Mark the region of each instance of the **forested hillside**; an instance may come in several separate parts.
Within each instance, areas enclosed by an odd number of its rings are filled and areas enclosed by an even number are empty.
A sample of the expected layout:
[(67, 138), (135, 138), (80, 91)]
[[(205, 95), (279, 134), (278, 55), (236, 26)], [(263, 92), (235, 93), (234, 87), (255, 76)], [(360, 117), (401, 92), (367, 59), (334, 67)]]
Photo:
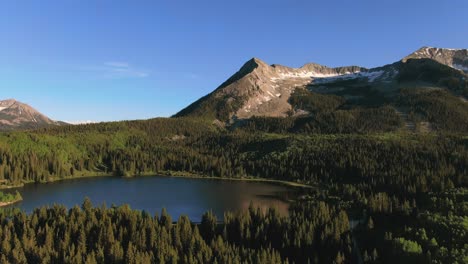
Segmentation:
[(367, 134), (270, 134), (239, 130), (231, 131), (223, 130), (205, 122), (187, 119), (156, 119), (148, 121), (141, 121), (60, 127), (29, 132), (3, 134), (0, 138), (0, 178), (8, 184), (15, 185), (25, 182), (39, 182), (86, 175), (101, 174), (129, 176), (176, 171), (216, 177), (258, 177), (310, 183), (361, 183), (373, 188), (394, 188), (410, 193), (419, 191), (438, 190), (466, 184), (468, 161), (467, 138), (463, 136), (435, 134), (422, 135), (401, 133)]
[[(468, 138), (464, 134), (450, 133), (409, 133), (405, 132), (320, 134), (297, 130), (285, 130), (265, 119), (267, 129), (248, 126), (227, 129), (203, 120), (181, 118), (163, 119), (58, 127), (34, 131), (5, 133), (0, 136), (0, 176), (4, 185), (17, 185), (29, 182), (43, 182), (82, 176), (111, 175), (132, 176), (158, 174), (176, 174), (233, 178), (265, 178), (305, 183), (315, 187), (300, 199), (288, 218), (278, 219), (272, 211), (265, 216), (244, 215), (237, 220), (228, 214), (222, 225), (196, 227), (183, 217), (175, 226), (161, 224), (167, 221), (126, 209), (87, 209), (83, 212), (77, 209), (67, 212), (64, 208), (40, 209), (32, 215), (16, 214), (12, 221), (4, 219), (2, 258), (10, 261), (46, 259), (64, 260), (68, 263), (84, 261), (94, 262), (133, 261), (142, 263), (162, 259), (184, 263), (225, 262), (224, 256), (241, 261), (271, 263), (288, 261), (292, 263), (355, 262), (358, 256), (370, 263), (399, 261), (408, 263), (434, 261), (466, 261), (467, 199)], [(316, 213), (319, 200), (329, 211), (324, 215), (335, 214), (341, 216), (322, 219), (325, 215), (307, 216)], [(358, 225), (351, 233), (346, 214)], [(120, 241), (111, 248), (106, 239), (112, 239), (112, 234), (120, 238), (109, 241)], [(52, 243), (46, 241), (60, 241), (65, 236), (76, 242)], [(87, 227), (78, 233), (76, 226), (67, 223), (76, 223)], [(142, 240), (149, 232), (157, 241)], [(108, 230), (104, 239), (95, 230)], [(359, 250), (354, 249), (352, 238), (358, 240)], [(104, 224), (112, 226), (102, 229)]]
[[(450, 1), (152, 1), (0, 1), (0, 166), (0, 264), (405, 264), (468, 264), (468, 0)], [(443, 43), (446, 47), (421, 46)]]
[[(224, 219), (217, 219), (210, 213), (205, 214), (201, 223), (195, 224), (183, 216), (175, 222), (164, 210), (159, 217), (152, 212), (131, 211), (128, 207), (93, 208), (88, 200), (81, 207), (68, 210), (59, 206), (38, 209), (29, 215), (8, 208), (0, 213), (1, 263), (336, 263), (468, 263), (468, 136), (468, 106), (466, 100), (467, 83), (464, 73), (434, 61), (410, 59), (404, 63), (400, 62), (376, 69), (331, 82), (321, 81), (291, 90), (288, 98), (277, 98), (277, 107), (260, 104), (256, 111), (262, 113), (286, 106), (291, 106), (288, 113), (256, 116), (227, 97), (232, 95), (241, 96), (234, 88), (244, 88), (237, 77), (246, 75), (241, 71), (226, 84), (229, 89), (208, 97), (186, 109), (190, 117), (164, 118), (73, 126), (59, 126), (30, 131), (0, 133), (0, 187), (8, 187), (88, 176), (104, 176), (141, 177), (154, 174), (226, 178), (272, 179), (309, 185), (291, 207), (289, 216), (283, 217), (272, 209), (265, 212), (252, 208), (244, 212), (226, 212)], [(254, 89), (257, 78), (270, 73), (271, 89), (281, 76), (281, 66), (270, 66), (254, 60), (253, 76), (241, 82)], [(250, 118), (229, 118), (234, 110), (239, 111)], [(291, 85), (298, 82), (294, 76), (281, 81), (283, 85)], [(310, 65), (312, 70), (333, 71), (341, 70)], [(380, 80), (377, 84), (369, 78), (380, 73)]]

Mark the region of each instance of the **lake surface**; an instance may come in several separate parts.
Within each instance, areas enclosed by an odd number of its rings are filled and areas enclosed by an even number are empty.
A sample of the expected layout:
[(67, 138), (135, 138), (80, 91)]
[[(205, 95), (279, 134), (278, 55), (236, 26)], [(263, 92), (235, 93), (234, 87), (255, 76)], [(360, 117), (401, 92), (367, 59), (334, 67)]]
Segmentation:
[(159, 213), (164, 206), (175, 220), (181, 215), (188, 215), (192, 221), (199, 221), (203, 213), (211, 209), (218, 216), (218, 220), (222, 220), (224, 211), (230, 210), (234, 211), (248, 208), (251, 201), (257, 206), (262, 208), (275, 207), (283, 214), (287, 214), (288, 203), (280, 199), (293, 191), (290, 187), (269, 183), (246, 181), (237, 181), (206, 179), (198, 179), (156, 176), (146, 177), (127, 178), (115, 177), (103, 177), (76, 179), (44, 184), (28, 184), (18, 189), (24, 200), (14, 205), (29, 213), (38, 207), (46, 205), (62, 204), (69, 208), (82, 204), (85, 197), (89, 197), (95, 206), (99, 206), (104, 203), (109, 207), (113, 205), (129, 204), (132, 209), (144, 210), (153, 215)]

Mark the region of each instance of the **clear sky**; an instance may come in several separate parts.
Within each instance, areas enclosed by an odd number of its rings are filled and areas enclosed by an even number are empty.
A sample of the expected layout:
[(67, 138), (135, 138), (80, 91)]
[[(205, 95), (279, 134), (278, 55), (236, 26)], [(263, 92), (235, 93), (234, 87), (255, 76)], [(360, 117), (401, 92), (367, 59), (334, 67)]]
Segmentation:
[(0, 99), (13, 98), (28, 103), (53, 119), (71, 121), (91, 120), (95, 121), (150, 118), (160, 116), (170, 116), (200, 97), (210, 92), (241, 67), (244, 62), (256, 56), (266, 62), (298, 67), (310, 61), (330, 66), (356, 65), (371, 67), (393, 62), (423, 46), (455, 48), (468, 48), (468, 0), (337, 0), (333, 1), (309, 0), (214, 0), (210, 1), (152, 0), (43, 0), (39, 1), (3, 0), (0, 4)]

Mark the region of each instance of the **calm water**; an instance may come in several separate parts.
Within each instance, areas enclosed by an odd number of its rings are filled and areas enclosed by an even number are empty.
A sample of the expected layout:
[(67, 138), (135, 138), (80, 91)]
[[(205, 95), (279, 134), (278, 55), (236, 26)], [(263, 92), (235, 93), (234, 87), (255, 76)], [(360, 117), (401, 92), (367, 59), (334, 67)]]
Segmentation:
[(222, 220), (223, 212), (227, 210), (238, 210), (248, 208), (251, 201), (257, 206), (264, 208), (275, 207), (283, 214), (287, 214), (288, 204), (279, 198), (292, 190), (284, 186), (258, 182), (233, 181), (202, 179), (176, 178), (159, 176), (135, 178), (105, 177), (70, 180), (46, 184), (30, 184), (18, 189), (23, 197), (23, 201), (14, 205), (28, 212), (32, 212), (34, 208), (46, 205), (63, 204), (69, 208), (75, 205), (81, 205), (85, 197), (89, 197), (94, 205), (100, 205), (104, 203), (109, 207), (113, 204), (117, 205), (128, 204), (134, 209), (144, 210), (154, 215), (157, 211), (159, 213), (164, 206), (175, 220), (181, 215), (188, 215), (192, 221), (199, 221), (202, 214), (211, 209)]

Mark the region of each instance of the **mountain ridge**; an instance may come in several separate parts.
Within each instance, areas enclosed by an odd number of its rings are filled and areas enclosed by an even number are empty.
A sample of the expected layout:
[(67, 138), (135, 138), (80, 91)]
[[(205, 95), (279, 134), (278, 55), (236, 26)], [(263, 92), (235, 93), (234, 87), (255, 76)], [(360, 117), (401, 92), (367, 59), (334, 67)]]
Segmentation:
[(440, 63), (462, 71), (468, 74), (468, 49), (453, 49), (432, 47), (428, 46), (424, 46), (402, 59), (402, 62), (406, 62), (409, 59), (418, 59), (425, 58), (434, 60)]
[(52, 120), (35, 109), (27, 104), (21, 102), (14, 99), (8, 99), (4, 100), (0, 100), (0, 131), (20, 130), (25, 129), (35, 129), (55, 125), (60, 125), (64, 122), (57, 122)]
[[(277, 64), (270, 65), (263, 61), (254, 57), (246, 62), (240, 69), (211, 93), (203, 97), (179, 112), (174, 116), (177, 117), (187, 115), (191, 115), (193, 111), (197, 114), (204, 115), (201, 111), (193, 110), (199, 105), (203, 105), (211, 95), (217, 98), (226, 98), (226, 107), (220, 111), (237, 111), (236, 118), (248, 118), (253, 108), (258, 109), (259, 113), (269, 116), (287, 116), (287, 112), (292, 109), (286, 102), (290, 94), (296, 86), (302, 86), (307, 84), (309, 78), (317, 78), (332, 77), (347, 74), (352, 74), (369, 70), (365, 68), (357, 66), (348, 66), (332, 68), (314, 63), (308, 63), (298, 69)], [(239, 111), (239, 106), (237, 101), (246, 99), (250, 98), (244, 108)], [(270, 107), (262, 107), (263, 104), (270, 101), (275, 104)], [(222, 103), (209, 101), (215, 103), (217, 109), (223, 108)], [(246, 89), (239, 89), (239, 87), (246, 87)], [(270, 113), (275, 108), (277, 109)]]
[[(395, 114), (403, 116), (414, 116), (415, 106), (406, 101), (402, 108), (402, 91), (409, 88), (420, 89), (440, 89), (448, 91), (447, 96), (460, 97), (457, 100), (466, 102), (468, 95), (467, 73), (463, 69), (465, 62), (468, 68), (468, 52), (464, 49), (459, 50), (423, 47), (398, 61), (378, 67), (368, 69), (360, 66), (329, 67), (314, 63), (308, 63), (299, 68), (294, 68), (276, 64), (269, 64), (255, 57), (249, 60), (234, 74), (212, 92), (201, 98), (180, 111), (173, 117), (181, 117), (185, 116), (207, 118), (217, 122), (221, 121), (228, 125), (255, 117), (280, 118), (303, 116), (313, 117), (318, 113), (342, 111), (358, 108), (379, 108), (386, 107), (386, 112), (393, 108)], [(424, 113), (426, 119), (430, 117), (429, 113)], [(414, 109), (401, 112), (401, 109)], [(466, 105), (460, 106), (465, 111)], [(416, 93), (416, 97), (423, 95)]]
[[(307, 63), (297, 68), (276, 64), (269, 64), (258, 58), (254, 57), (245, 62), (236, 72), (213, 91), (176, 113), (173, 117), (188, 117), (206, 118), (218, 124), (229, 125), (255, 117), (281, 118), (294, 117), (312, 117), (319, 113), (348, 110), (356, 108), (382, 107), (387, 106), (394, 108), (396, 113), (403, 116), (414, 115), (409, 111), (401, 111), (400, 91), (409, 87), (447, 90), (450, 96), (459, 97), (466, 104), (468, 97), (468, 73), (464, 70), (468, 68), (468, 49), (447, 49), (431, 47), (422, 47), (398, 61), (378, 67), (368, 68), (354, 65), (348, 66), (330, 67), (314, 63)], [(33, 108), (14, 99), (0, 100), (0, 130), (34, 129), (54, 125), (61, 125), (66, 123), (53, 121)]]

